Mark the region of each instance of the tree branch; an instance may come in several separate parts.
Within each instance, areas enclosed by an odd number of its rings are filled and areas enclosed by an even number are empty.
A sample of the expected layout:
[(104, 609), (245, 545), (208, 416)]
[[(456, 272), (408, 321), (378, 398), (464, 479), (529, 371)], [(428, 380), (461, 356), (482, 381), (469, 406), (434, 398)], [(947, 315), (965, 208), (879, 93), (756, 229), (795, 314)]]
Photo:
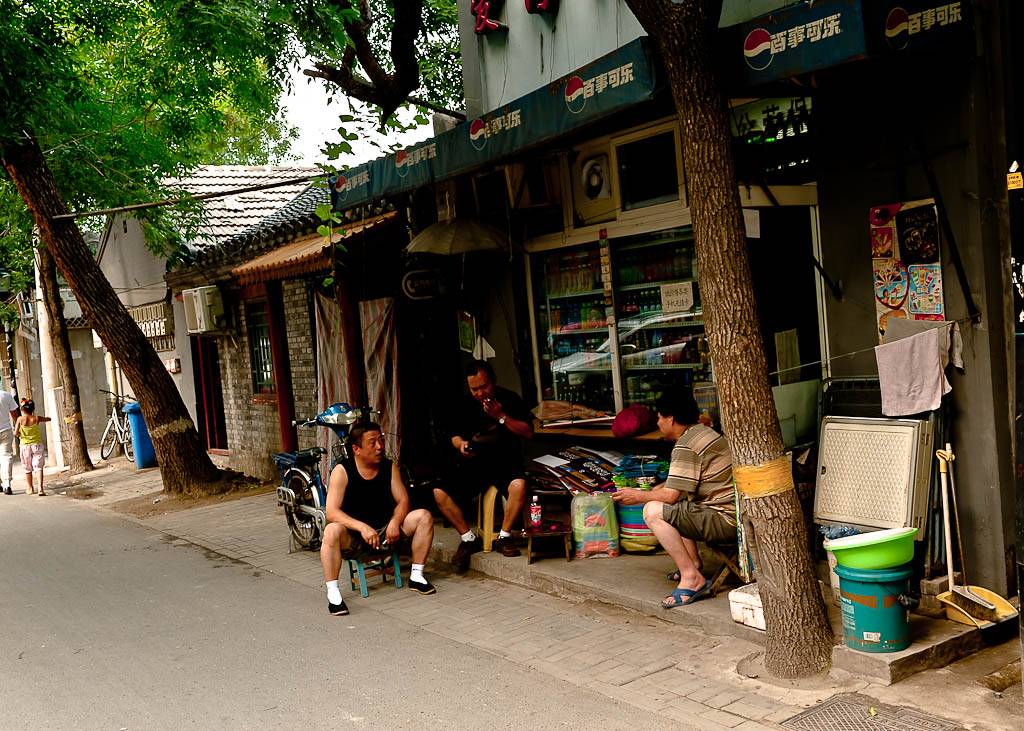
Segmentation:
[[(391, 59), (395, 73), (386, 73), (375, 54), (368, 35), (374, 20), (371, 15), (369, 0), (355, 0), (360, 16), (359, 20), (346, 23), (345, 29), (353, 45), (344, 50), (341, 66), (315, 62), (316, 70), (303, 70), (304, 75), (324, 79), (338, 86), (349, 96), (380, 107), (384, 119), (388, 119), (420, 84), (419, 69), (415, 43), (422, 24), (423, 0), (395, 0), (391, 40)], [(356, 61), (365, 73), (365, 77), (354, 70)], [(339, 4), (349, 4), (348, 0), (340, 0)]]

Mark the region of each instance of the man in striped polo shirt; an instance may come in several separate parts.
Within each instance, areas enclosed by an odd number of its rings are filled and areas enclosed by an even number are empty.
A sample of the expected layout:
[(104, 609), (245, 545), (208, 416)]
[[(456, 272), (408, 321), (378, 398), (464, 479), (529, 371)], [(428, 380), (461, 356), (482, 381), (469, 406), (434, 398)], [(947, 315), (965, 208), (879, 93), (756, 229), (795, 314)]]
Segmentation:
[(625, 504), (644, 503), (644, 520), (679, 569), (667, 577), (679, 584), (661, 605), (671, 609), (707, 596), (711, 584), (701, 573), (702, 566), (696, 543), (700, 541), (713, 544), (731, 543), (736, 541), (737, 527), (735, 515), (731, 452), (727, 440), (711, 428), (699, 423), (699, 410), (690, 390), (672, 390), (665, 393), (657, 400), (658, 426), (664, 438), (674, 440), (668, 480), (650, 490), (622, 488), (615, 492), (614, 499)]

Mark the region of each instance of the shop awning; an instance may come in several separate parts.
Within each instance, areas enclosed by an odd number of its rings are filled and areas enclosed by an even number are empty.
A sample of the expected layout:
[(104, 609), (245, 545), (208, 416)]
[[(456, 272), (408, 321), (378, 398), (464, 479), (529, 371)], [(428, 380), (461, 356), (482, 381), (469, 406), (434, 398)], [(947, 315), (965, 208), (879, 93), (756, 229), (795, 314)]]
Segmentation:
[(642, 37), (549, 84), (476, 119), (459, 124), (451, 130), (421, 143), (330, 177), (332, 201), (335, 210), (342, 210), (453, 177), (555, 139), (581, 126), (601, 119), (654, 97), (658, 86), (649, 39)]
[[(332, 267), (332, 246), (325, 236), (315, 233), (301, 238), (257, 257), (231, 270), (231, 274), (242, 285), (299, 277), (304, 275), (330, 271)], [(359, 222), (345, 225), (333, 236), (333, 242), (337, 243), (386, 225), (398, 217), (395, 211)]]
[[(973, 24), (970, 1), (961, 0), (818, 0), (812, 3), (800, 3), (722, 30), (720, 43), (727, 52), (722, 55), (735, 81), (747, 85), (757, 85), (867, 57), (900, 56), (922, 51), (936, 51), (946, 55), (973, 49)], [(880, 83), (889, 83), (890, 79), (880, 79)]]

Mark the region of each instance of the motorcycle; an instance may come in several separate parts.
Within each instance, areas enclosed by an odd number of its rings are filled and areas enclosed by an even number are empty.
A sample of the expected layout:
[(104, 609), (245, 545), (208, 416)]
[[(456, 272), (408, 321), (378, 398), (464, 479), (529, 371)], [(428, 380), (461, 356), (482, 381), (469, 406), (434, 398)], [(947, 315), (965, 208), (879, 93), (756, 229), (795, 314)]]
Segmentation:
[[(282, 484), (276, 489), (278, 505), (283, 506), (293, 545), (303, 549), (318, 550), (327, 524), (325, 508), (327, 487), (322, 478), (320, 467), (321, 459), (328, 451), (318, 446), (309, 449), (292, 452), (273, 454), (272, 458), (282, 473)], [(328, 475), (335, 465), (350, 457), (346, 439), (352, 427), (361, 421), (368, 420), (377, 412), (366, 407), (354, 408), (345, 403), (338, 403), (329, 407), (323, 412), (310, 419), (292, 421), (293, 426), (308, 428), (322, 427), (330, 429), (338, 440), (332, 447), (332, 458)]]

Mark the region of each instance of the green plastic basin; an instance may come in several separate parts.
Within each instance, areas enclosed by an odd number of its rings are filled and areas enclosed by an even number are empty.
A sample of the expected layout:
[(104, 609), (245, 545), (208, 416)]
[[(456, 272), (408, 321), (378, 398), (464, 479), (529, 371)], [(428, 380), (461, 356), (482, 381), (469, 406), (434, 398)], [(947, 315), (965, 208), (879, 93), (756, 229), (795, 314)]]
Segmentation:
[(909, 563), (914, 558), (914, 538), (918, 529), (911, 527), (890, 529), (823, 541), (824, 548), (834, 553), (837, 563), (848, 568), (874, 570), (893, 568)]

